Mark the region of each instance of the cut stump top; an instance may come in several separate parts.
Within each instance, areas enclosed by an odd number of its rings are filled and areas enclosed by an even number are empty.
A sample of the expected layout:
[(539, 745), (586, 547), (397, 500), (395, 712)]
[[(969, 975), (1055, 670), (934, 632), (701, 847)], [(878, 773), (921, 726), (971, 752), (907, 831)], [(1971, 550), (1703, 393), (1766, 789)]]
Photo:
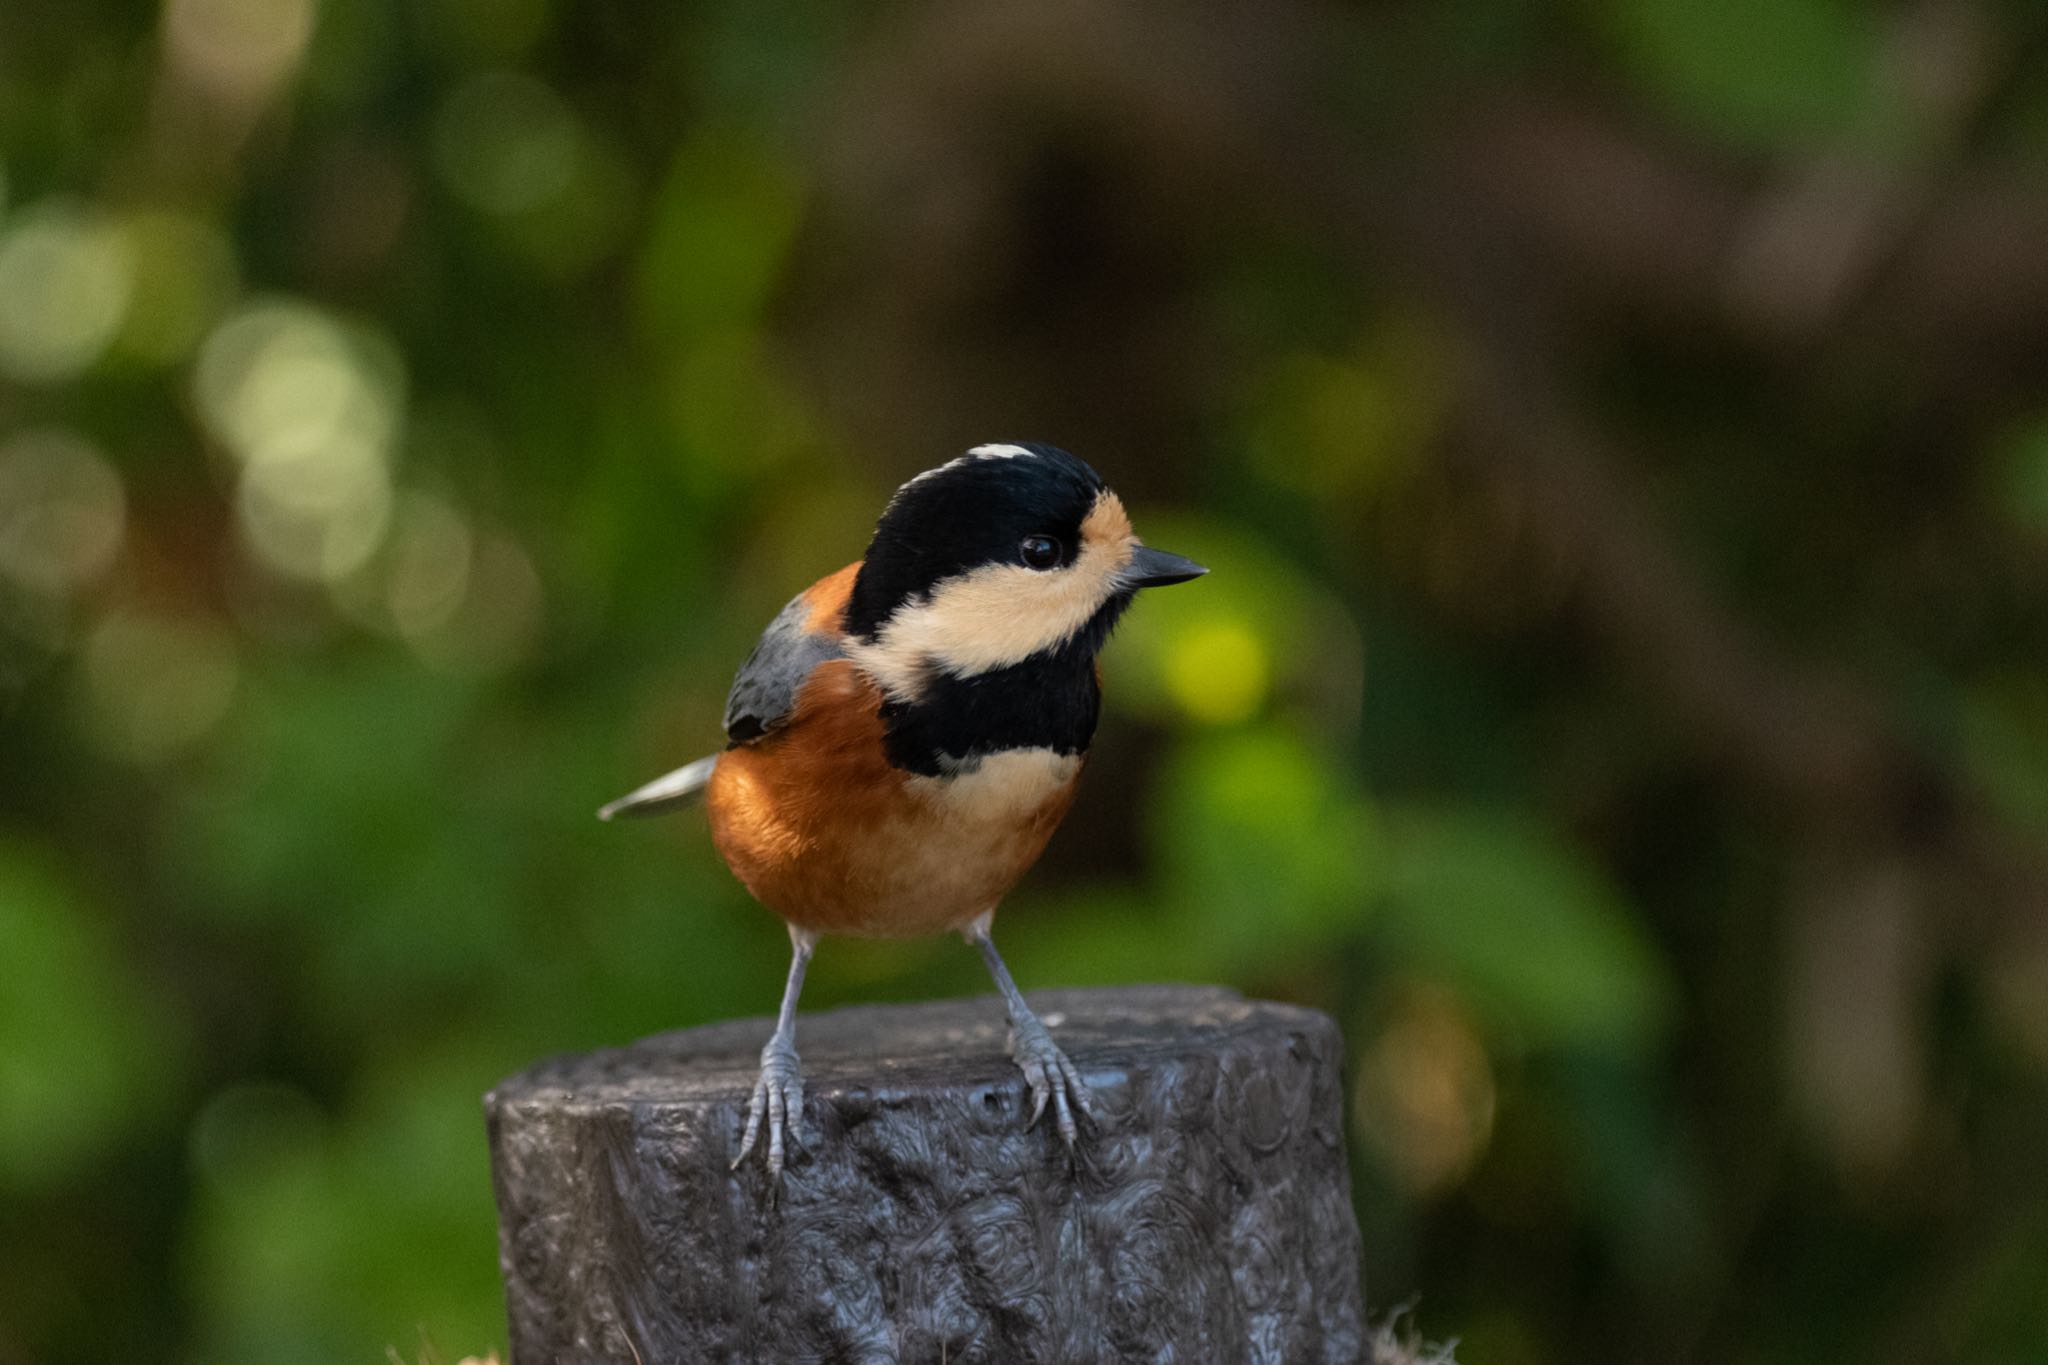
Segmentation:
[(1326, 1015), (1204, 986), (1034, 992), (1030, 1001), (1091, 1086), (1098, 1116), (1069, 1155), (1046, 1119), (1029, 1130), (1026, 1087), (1005, 1049), (1007, 1025), (996, 997), (891, 1006), (858, 1006), (798, 1017), (797, 1040), (808, 1088), (803, 1134), (777, 1187), (754, 1156), (731, 1170), (770, 1018), (741, 1020), (655, 1036), (627, 1047), (550, 1059), (506, 1080), (487, 1097), (515, 1365), (579, 1361), (1147, 1361), (1351, 1362), (1365, 1353), (1356, 1233), (1344, 1150), (1340, 1035)]

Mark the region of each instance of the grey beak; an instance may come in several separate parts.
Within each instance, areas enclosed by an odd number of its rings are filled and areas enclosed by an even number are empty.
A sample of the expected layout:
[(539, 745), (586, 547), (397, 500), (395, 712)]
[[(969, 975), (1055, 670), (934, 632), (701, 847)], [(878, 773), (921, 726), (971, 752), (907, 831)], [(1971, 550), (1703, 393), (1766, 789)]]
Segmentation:
[(1133, 587), (1153, 587), (1181, 583), (1206, 574), (1206, 567), (1182, 556), (1141, 544), (1135, 551), (1123, 575), (1124, 584)]

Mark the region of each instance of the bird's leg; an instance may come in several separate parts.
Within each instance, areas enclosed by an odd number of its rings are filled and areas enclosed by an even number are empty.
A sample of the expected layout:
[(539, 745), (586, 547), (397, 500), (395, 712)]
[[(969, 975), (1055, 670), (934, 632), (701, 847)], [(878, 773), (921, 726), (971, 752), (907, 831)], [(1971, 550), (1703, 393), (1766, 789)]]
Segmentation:
[(794, 1043), (794, 1019), (805, 973), (816, 942), (816, 935), (790, 924), (793, 955), (776, 1028), (761, 1053), (761, 1070), (753, 1091), (741, 1147), (732, 1164), (735, 1170), (751, 1151), (765, 1123), (767, 1134), (767, 1167), (771, 1180), (779, 1176), (784, 1163), (786, 1133), (801, 1129), (804, 1094), (799, 1059)]
[(1044, 1023), (1030, 1010), (994, 945), (990, 932), (992, 914), (981, 915), (962, 932), (964, 937), (978, 947), (1005, 1004), (1011, 1026), (1010, 1051), (1025, 1076), (1034, 1104), (1027, 1126), (1035, 1125), (1050, 1103), (1061, 1138), (1071, 1148), (1078, 1138), (1074, 1112), (1093, 1117), (1089, 1088), (1074, 1065), (1054, 1043)]

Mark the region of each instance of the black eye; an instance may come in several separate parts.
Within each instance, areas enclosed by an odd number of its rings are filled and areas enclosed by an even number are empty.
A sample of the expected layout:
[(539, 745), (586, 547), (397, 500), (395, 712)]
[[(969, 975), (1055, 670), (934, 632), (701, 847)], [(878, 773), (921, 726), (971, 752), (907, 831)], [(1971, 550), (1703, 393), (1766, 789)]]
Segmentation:
[(1052, 537), (1040, 535), (1032, 535), (1024, 538), (1018, 546), (1023, 563), (1034, 569), (1049, 569), (1059, 562), (1062, 550), (1060, 542)]

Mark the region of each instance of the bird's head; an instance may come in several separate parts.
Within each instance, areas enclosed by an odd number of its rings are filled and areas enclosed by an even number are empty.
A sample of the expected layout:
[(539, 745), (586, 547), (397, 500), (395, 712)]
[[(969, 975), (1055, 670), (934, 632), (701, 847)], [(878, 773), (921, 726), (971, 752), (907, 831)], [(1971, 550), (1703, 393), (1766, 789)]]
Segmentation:
[(1057, 447), (1034, 443), (985, 444), (902, 485), (883, 512), (856, 578), (844, 620), (857, 657), (893, 696), (914, 695), (932, 670), (968, 677), (1076, 649), (1093, 654), (1139, 589), (1187, 581), (1206, 572), (1199, 563), (1141, 544), (1120, 500), (1089, 465)]

